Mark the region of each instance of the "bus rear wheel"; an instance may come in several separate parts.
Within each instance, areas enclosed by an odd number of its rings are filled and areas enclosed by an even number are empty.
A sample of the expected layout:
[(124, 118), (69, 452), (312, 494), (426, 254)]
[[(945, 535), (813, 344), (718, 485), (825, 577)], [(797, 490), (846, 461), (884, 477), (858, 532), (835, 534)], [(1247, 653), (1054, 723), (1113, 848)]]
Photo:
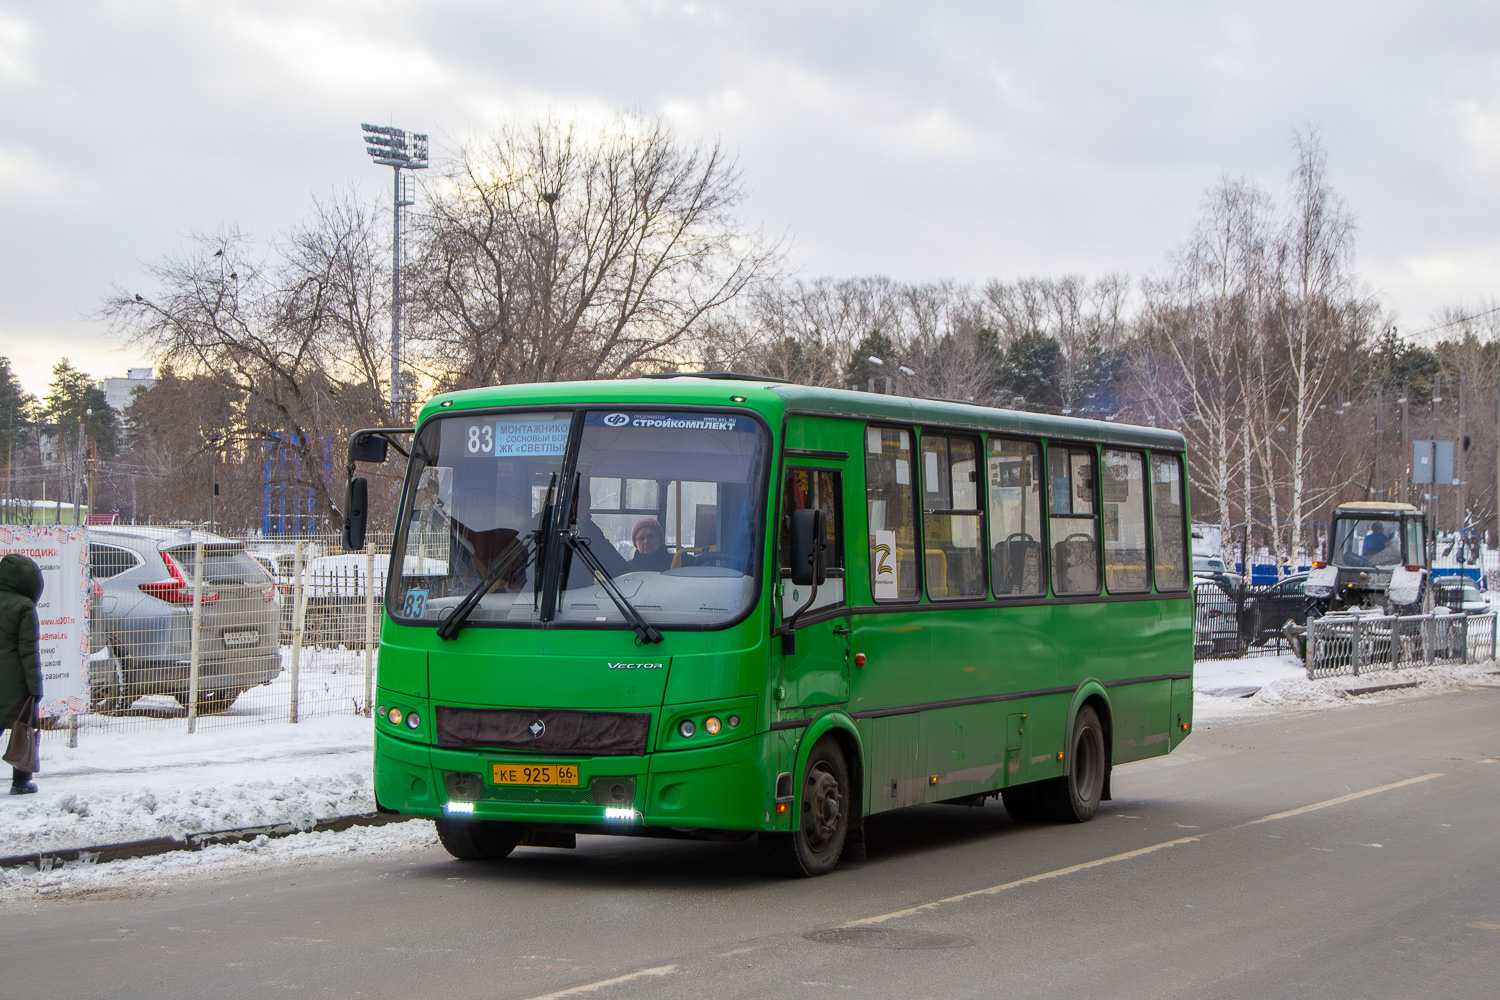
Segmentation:
[(437, 819), (435, 823), (438, 836), (443, 847), (454, 857), (461, 860), (498, 860), (509, 856), (518, 844), (521, 836), (521, 829), (518, 824), (500, 821)]
[(1089, 821), (1097, 812), (1102, 796), (1107, 764), (1102, 725), (1094, 708), (1086, 705), (1080, 709), (1076, 716), (1069, 745), (1068, 773), (1063, 777), (1050, 780), (1039, 792), (1043, 795), (1048, 816), (1055, 822), (1076, 823)]
[(848, 808), (851, 800), (847, 763), (836, 740), (825, 737), (814, 746), (808, 758), (798, 798), (799, 812), (796, 828), (790, 833), (770, 833), (761, 835), (763, 845), (774, 862), (789, 874), (800, 877), (820, 876), (832, 871), (838, 863), (848, 835), (849, 825)]

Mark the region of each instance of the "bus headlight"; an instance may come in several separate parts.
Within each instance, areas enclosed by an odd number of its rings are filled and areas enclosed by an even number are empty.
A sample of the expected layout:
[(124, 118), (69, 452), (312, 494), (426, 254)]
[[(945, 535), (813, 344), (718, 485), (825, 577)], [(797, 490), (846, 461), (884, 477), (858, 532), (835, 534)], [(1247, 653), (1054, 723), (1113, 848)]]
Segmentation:
[(403, 713), (398, 707), (392, 707), (389, 711), (387, 716), (390, 722), (394, 725), (400, 725), (403, 720)]
[(692, 720), (683, 720), (679, 726), (679, 732), (685, 738), (692, 737), (696, 731), (696, 727)]
[(710, 735), (717, 735), (721, 729), (721, 722), (716, 716), (709, 716), (704, 723), (704, 729)]
[(407, 715), (406, 724), (409, 729), (416, 730), (420, 725), (420, 717), (417, 712), (413, 711)]

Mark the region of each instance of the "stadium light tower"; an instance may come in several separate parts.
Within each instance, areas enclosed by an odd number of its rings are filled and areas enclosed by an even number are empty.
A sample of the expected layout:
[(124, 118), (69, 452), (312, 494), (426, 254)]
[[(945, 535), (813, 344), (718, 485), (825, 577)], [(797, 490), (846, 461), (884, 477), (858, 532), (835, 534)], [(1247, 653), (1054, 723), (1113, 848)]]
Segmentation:
[(402, 171), (428, 168), (428, 136), (392, 127), (362, 124), (367, 151), (375, 163), (392, 167), (394, 176), (393, 221), (393, 262), (391, 316), (391, 367), (390, 400), (393, 420), (404, 419), (409, 393), (404, 384), (401, 372), (401, 275), (403, 255), (403, 209), (413, 204), (411, 177)]

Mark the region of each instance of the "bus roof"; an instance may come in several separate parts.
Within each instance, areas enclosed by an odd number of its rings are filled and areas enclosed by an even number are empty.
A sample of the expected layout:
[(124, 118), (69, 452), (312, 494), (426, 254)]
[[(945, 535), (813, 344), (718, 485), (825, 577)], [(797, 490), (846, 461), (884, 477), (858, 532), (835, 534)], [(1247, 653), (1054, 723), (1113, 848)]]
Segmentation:
[(677, 377), (517, 384), (459, 391), (435, 396), (422, 408), (422, 420), (445, 409), (468, 409), (494, 406), (565, 403), (637, 405), (735, 405), (730, 396), (744, 397), (743, 405), (767, 412), (814, 413), (902, 423), (967, 427), (1101, 443), (1118, 443), (1177, 451), (1185, 450), (1184, 436), (1174, 430), (983, 406), (975, 404), (800, 385), (755, 377), (709, 378), (686, 375)]

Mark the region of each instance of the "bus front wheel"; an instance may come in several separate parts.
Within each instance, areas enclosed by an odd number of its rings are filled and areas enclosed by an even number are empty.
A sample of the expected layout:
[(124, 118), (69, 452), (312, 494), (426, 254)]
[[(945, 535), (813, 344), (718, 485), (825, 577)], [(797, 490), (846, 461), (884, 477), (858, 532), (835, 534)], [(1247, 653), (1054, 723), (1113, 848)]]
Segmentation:
[(1069, 745), (1068, 773), (1060, 778), (1052, 779), (1037, 791), (1044, 797), (1047, 815), (1055, 822), (1086, 822), (1094, 816), (1100, 804), (1108, 765), (1101, 722), (1094, 707), (1085, 705), (1077, 712)]
[(498, 860), (507, 857), (519, 843), (521, 832), (519, 824), (498, 821), (437, 819), (435, 823), (438, 836), (443, 847), (454, 857), (461, 860)]
[(849, 826), (848, 808), (852, 800), (847, 765), (842, 751), (835, 740), (825, 737), (816, 744), (809, 755), (800, 789), (798, 822), (792, 833), (762, 833), (762, 842), (774, 861), (791, 875), (803, 877), (820, 876), (832, 871), (838, 862), (847, 838)]

